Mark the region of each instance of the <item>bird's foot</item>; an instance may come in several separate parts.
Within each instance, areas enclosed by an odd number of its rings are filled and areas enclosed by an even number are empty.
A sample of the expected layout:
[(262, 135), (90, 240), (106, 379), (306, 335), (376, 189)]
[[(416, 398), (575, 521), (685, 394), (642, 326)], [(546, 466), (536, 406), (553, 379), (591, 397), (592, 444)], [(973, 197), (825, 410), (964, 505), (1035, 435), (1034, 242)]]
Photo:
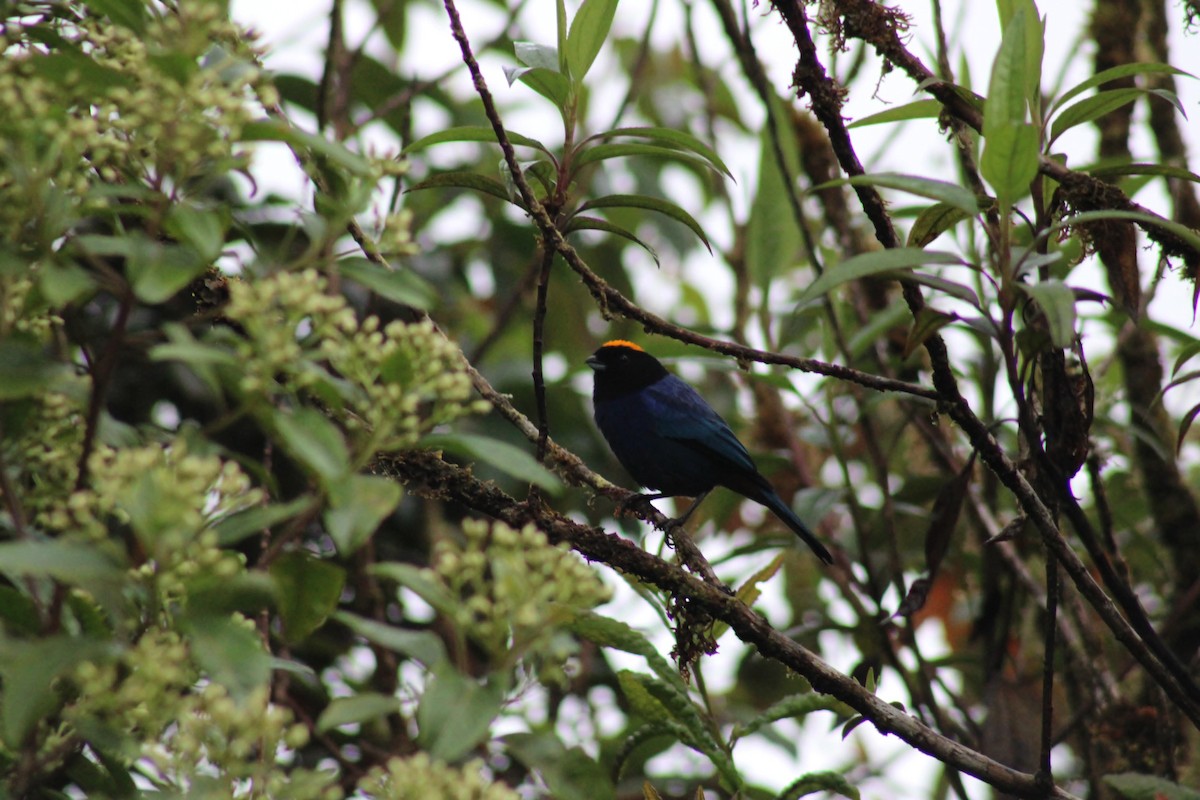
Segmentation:
[(614, 512), (614, 516), (618, 518), (630, 513), (630, 508), (634, 506), (642, 506), (644, 510), (651, 508), (651, 502), (656, 499), (660, 499), (662, 495), (650, 495), (638, 493), (632, 493), (621, 500), (617, 502)]

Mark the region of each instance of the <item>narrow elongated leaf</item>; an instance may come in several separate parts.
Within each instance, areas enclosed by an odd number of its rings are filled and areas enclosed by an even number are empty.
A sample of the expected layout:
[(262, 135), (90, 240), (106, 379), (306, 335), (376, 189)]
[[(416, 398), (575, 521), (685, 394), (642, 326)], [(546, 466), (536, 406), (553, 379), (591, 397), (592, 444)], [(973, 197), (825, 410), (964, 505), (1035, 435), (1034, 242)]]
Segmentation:
[(1123, 88), (1100, 92), (1063, 109), (1061, 113), (1054, 119), (1048, 144), (1053, 144), (1063, 133), (1076, 126), (1090, 122), (1104, 115), (1135, 101), (1144, 92), (1136, 88)]
[[(800, 253), (802, 235), (788, 195), (794, 189), (784, 177), (784, 172), (774, 154), (769, 129), (765, 129), (760, 136), (757, 186), (746, 225), (745, 242), (745, 254), (746, 264), (755, 285), (765, 286), (776, 277), (795, 267)], [(778, 138), (788, 174), (798, 174), (799, 154), (793, 137), (781, 134)]]
[(686, 132), (670, 128), (658, 127), (629, 127), (615, 129), (599, 134), (595, 137), (604, 139), (629, 136), (666, 144), (692, 152), (708, 161), (719, 171), (732, 179), (732, 174), (715, 150), (699, 139)]
[(566, 63), (572, 79), (578, 84), (582, 83), (608, 35), (618, 3), (617, 0), (584, 0), (571, 23), (565, 47)]
[(680, 161), (700, 168), (704, 171), (721, 171), (706, 159), (697, 157), (681, 150), (656, 145), (628, 142), (602, 144), (591, 146), (579, 153), (575, 161), (577, 167), (613, 158), (633, 156), (647, 156)]
[(1007, 209), (1015, 198), (1026, 190), (1037, 169), (1039, 150), (1037, 129), (1027, 122), (1028, 84), (1026, 9), (1018, 9), (1006, 26), (1001, 46), (993, 64), (983, 128), (985, 142), (980, 164), (981, 171), (998, 195), (1002, 207)]
[(1038, 169), (1039, 146), (1037, 129), (1031, 123), (997, 125), (991, 129), (991, 135), (986, 137), (980, 163), (981, 171), (996, 192), (998, 200), (1005, 207), (1011, 206), (1016, 198), (1026, 192)]
[(644, 657), (651, 669), (659, 678), (675, 685), (678, 691), (686, 693), (687, 689), (678, 673), (644, 634), (623, 622), (591, 612), (583, 612), (568, 623), (567, 627), (574, 633), (604, 647), (609, 647)]
[(1111, 165), (1084, 170), (1095, 177), (1106, 179), (1114, 177), (1130, 175), (1147, 175), (1174, 178), (1200, 183), (1200, 176), (1182, 167), (1160, 164), (1136, 162), (1127, 164)]
[(844, 712), (849, 710), (847, 706), (831, 696), (808, 692), (809, 693), (791, 695), (777, 702), (757, 716), (745, 723), (735, 726), (731, 738), (738, 739), (753, 734), (765, 726), (784, 719), (801, 718), (815, 711), (826, 710)]
[(608, 195), (595, 198), (581, 205), (578, 211), (601, 208), (610, 208), (614, 207), (635, 208), (650, 210), (663, 214), (682, 223), (691, 229), (704, 244), (711, 254), (712, 249), (704, 230), (690, 214), (675, 204), (668, 201), (641, 195)]
[(580, 230), (594, 230), (614, 234), (633, 242), (648, 252), (654, 260), (656, 265), (660, 265), (660, 260), (655, 250), (631, 231), (600, 218), (584, 216), (573, 216), (563, 230), (565, 235)]
[(446, 651), (442, 640), (433, 632), (426, 630), (412, 630), (400, 628), (345, 612), (335, 612), (333, 618), (367, 640), (402, 655), (413, 658), (432, 669), (446, 658)]
[(541, 68), (527, 68), (505, 68), (505, 73), (511, 85), (518, 80), (531, 88), (536, 92), (549, 100), (565, 113), (571, 93), (571, 87), (568, 78), (559, 72)]
[(1063, 106), (1075, 97), (1091, 89), (1121, 78), (1139, 75), (1164, 74), (1178, 75), (1195, 78), (1192, 74), (1167, 64), (1152, 62), (1145, 63), (1128, 63), (1107, 69), (1088, 78), (1065, 92), (1051, 104), (1050, 111)]
[(925, 250), (917, 248), (896, 248), (858, 255), (829, 267), (818, 279), (808, 286), (797, 301), (797, 305), (802, 305), (827, 293), (846, 282), (897, 271), (935, 264), (945, 264), (966, 265), (962, 258), (952, 253)]
[(847, 127), (852, 128), (917, 119), (937, 119), (943, 108), (941, 101), (933, 99), (922, 99), (888, 109), (882, 112), (866, 116), (852, 122)]
[(524, 210), (524, 206), (519, 196), (513, 198), (503, 183), (493, 178), (469, 172), (448, 172), (432, 175), (408, 188), (408, 192), (432, 188), (462, 188), (482, 192), (518, 206)]
[(262, 119), (249, 123), (242, 128), (242, 141), (280, 141), (298, 149), (310, 151), (347, 170), (352, 174), (361, 176), (369, 173), (371, 168), (367, 160), (346, 148), (343, 144), (327, 139), (322, 136), (302, 130), (280, 120), (272, 119)]
[(931, 243), (946, 231), (951, 229), (959, 222), (973, 216), (973, 212), (969, 212), (948, 203), (940, 202), (924, 209), (914, 222), (907, 239), (907, 247), (914, 247), (923, 248)]
[(429, 449), (445, 450), (460, 456), (480, 460), (514, 477), (534, 484), (553, 493), (561, 491), (562, 485), (556, 476), (540, 464), (525, 450), (500, 440), (478, 435), (453, 433), (428, 435), (421, 440), (420, 447)]
[[(402, 150), (403, 155), (414, 153), (434, 145), (450, 142), (478, 142), (497, 143), (495, 131), (491, 127), (483, 126), (458, 126), (436, 132), (413, 142)], [(549, 155), (550, 151), (540, 141), (506, 129), (506, 136), (513, 145), (534, 148)]]
[[(877, 173), (854, 176), (844, 181), (852, 185), (868, 185), (896, 189), (944, 203), (972, 215), (979, 210), (980, 204), (975, 195), (969, 190), (957, 184), (923, 177), (893, 173)], [(818, 189), (831, 185), (836, 185), (843, 181), (834, 181), (814, 188)]]
[(1134, 211), (1107, 210), (1083, 212), (1062, 220), (1050, 227), (1052, 231), (1075, 225), (1108, 220), (1124, 219), (1164, 230), (1183, 241), (1190, 247), (1200, 253), (1200, 235), (1193, 229), (1173, 221)]
[(1047, 280), (1032, 285), (1018, 284), (1016, 285), (1035, 301), (1046, 317), (1052, 343), (1057, 348), (1066, 348), (1074, 341), (1076, 312), (1075, 307), (1075, 295), (1071, 288), (1057, 280)]

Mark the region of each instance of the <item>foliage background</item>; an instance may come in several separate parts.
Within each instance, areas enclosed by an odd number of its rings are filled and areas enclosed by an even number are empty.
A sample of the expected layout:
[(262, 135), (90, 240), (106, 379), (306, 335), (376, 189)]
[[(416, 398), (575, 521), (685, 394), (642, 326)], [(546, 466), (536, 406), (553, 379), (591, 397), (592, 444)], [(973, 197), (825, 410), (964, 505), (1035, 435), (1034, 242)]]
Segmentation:
[[(983, 796), (982, 780), (1013, 793), (1186, 797), (1195, 780), (1198, 514), (1196, 510), (1191, 308), (1199, 218), (1178, 103), (1192, 113), (1195, 81), (1149, 63), (1188, 69), (1187, 6), (1105, 2), (1087, 20), (1050, 11), (1044, 41), (1079, 45), (1041, 66), (1033, 5), (1003, 2), (987, 18), (949, 13), (940, 50), (937, 18), (911, 23), (869, 2), (736, 8), (725, 3), (620, 5), (592, 0), (555, 18), (552, 3), (462, 3), (461, 15), (506, 129), (542, 142), (516, 151), (547, 216), (540, 216), (501, 151), (440, 4), (417, 2), (330, 3), (316, 32), (322, 39), (320, 69), (263, 58), (276, 42), (248, 40), (221, 2), (6, 4), (3, 143), (2, 385), (0, 735), (8, 796), (416, 797), (797, 796), (815, 790), (867, 796)], [(650, 524), (611, 515), (625, 479), (590, 423), (583, 360), (603, 339), (638, 339), (696, 384), (730, 418), (780, 490), (838, 551), (840, 563), (824, 571), (771, 519), (727, 494), (708, 499), (692, 530), (730, 596), (689, 576)], [(867, 183), (820, 187), (851, 167), (836, 117), (863, 118), (886, 107), (899, 119), (850, 131)], [(1132, 61), (1116, 84), (1077, 92), (1070, 126), (1036, 123), (1088, 75)], [(988, 103), (933, 81), (913, 107), (914, 54)], [(1092, 173), (1115, 183), (1142, 205), (1047, 235), (1059, 217), (1132, 208)], [(821, 88), (815, 57), (846, 87), (844, 108)], [(892, 279), (915, 266), (932, 311)], [(542, 70), (505, 83), (519, 57)], [(710, 569), (676, 537), (690, 573)]]

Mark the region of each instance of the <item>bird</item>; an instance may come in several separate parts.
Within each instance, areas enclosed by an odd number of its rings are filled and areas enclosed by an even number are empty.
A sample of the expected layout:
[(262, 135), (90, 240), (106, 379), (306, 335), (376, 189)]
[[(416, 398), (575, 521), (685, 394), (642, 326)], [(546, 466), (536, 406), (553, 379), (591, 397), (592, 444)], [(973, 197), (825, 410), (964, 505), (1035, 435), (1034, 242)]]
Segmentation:
[(832, 554), (782, 499), (758, 469), (742, 442), (736, 436), (729, 425), (692, 386), (668, 371), (661, 362), (636, 343), (619, 339), (606, 342), (584, 362), (594, 371), (593, 405), (595, 423), (620, 463), (639, 484), (658, 493), (640, 496), (644, 500), (681, 496), (696, 498), (691, 507), (671, 524), (682, 525), (713, 488), (723, 486), (766, 507), (800, 537), (823, 562), (833, 564)]

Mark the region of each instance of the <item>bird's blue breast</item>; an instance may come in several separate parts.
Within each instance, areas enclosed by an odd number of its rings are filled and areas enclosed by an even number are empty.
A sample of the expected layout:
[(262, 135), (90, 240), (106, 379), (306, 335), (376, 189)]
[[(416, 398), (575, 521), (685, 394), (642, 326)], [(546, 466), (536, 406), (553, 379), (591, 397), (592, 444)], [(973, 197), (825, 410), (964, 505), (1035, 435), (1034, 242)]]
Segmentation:
[(727, 481), (731, 473), (755, 472), (753, 462), (725, 422), (693, 388), (672, 374), (641, 390), (597, 403), (595, 410), (596, 422), (619, 460), (641, 485), (672, 495), (695, 496)]

